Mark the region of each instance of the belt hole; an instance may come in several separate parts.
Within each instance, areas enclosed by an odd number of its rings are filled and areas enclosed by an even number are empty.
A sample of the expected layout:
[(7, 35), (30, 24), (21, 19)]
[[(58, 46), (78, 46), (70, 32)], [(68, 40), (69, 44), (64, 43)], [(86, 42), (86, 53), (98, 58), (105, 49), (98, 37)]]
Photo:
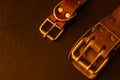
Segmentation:
[(105, 50), (108, 48), (105, 46), (105, 45), (101, 48)]
[(96, 40), (96, 37), (94, 36), (90, 39), (95, 40)]

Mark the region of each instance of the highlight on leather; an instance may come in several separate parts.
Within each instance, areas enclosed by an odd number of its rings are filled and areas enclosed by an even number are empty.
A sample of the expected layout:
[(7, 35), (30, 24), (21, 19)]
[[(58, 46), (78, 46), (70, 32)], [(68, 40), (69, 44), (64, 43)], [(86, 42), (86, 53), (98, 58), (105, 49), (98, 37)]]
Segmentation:
[[(80, 6), (86, 2), (86, 0), (63, 0), (55, 6), (53, 10), (53, 13), (47, 18), (45, 20), (40, 26), (39, 28), (40, 32), (44, 35), (42, 36), (45, 37), (52, 41), (56, 40), (62, 33), (64, 30), (65, 25), (67, 22), (67, 21), (71, 20), (75, 15), (76, 17), (76, 9)], [(46, 27), (47, 29), (47, 30), (45, 29)]]
[[(69, 54), (68, 59), (74, 66), (74, 67), (87, 77), (90, 79), (94, 79), (101, 71), (109, 60), (109, 55), (114, 48), (114, 50), (117, 49), (119, 47), (118, 45), (120, 45), (120, 6), (118, 7), (112, 12), (114, 13), (112, 13), (103, 19), (93, 26), (84, 34), (83, 35), (75, 44), (71, 50)], [(117, 48), (116, 47), (117, 45)]]

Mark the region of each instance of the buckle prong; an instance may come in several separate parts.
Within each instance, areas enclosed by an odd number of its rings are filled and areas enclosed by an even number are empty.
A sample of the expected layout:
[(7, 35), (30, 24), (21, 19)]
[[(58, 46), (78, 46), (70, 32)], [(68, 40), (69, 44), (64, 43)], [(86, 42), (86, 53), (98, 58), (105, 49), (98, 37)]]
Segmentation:
[[(76, 65), (76, 63), (74, 63), (73, 61), (74, 66), (78, 69), (84, 74), (90, 78), (91, 78), (91, 79), (97, 75), (96, 73), (99, 72), (106, 63), (108, 61), (109, 57), (105, 57), (104, 59), (103, 54), (105, 53), (105, 49), (103, 47), (99, 47), (95, 44), (95, 40), (91, 38), (95, 37), (92, 35), (88, 36), (90, 37), (85, 37), (80, 40), (78, 44), (77, 42), (77, 44), (71, 51), (71, 56), (73, 60), (76, 60), (74, 61), (78, 63), (77, 64), (79, 64), (79, 66)], [(90, 57), (92, 57), (94, 58), (89, 61), (89, 59), (87, 59), (86, 54), (90, 54), (89, 58)], [(98, 66), (94, 69), (92, 68), (94, 68), (96, 63), (98, 62), (96, 61), (100, 61), (99, 66)], [(86, 53), (90, 51), (89, 50), (91, 51), (92, 49), (95, 53), (96, 54), (90, 53)], [(76, 56), (75, 53), (79, 53), (80, 54)], [(86, 61), (86, 60), (88, 60), (87, 64)], [(79, 51), (80, 48), (80, 53)], [(85, 59), (85, 63), (84, 61)]]
[(89, 70), (92, 66), (102, 54), (103, 52), (104, 54), (104, 50), (100, 50), (99, 54), (96, 56), (96, 57), (89, 65), (86, 69), (87, 70)]
[(88, 43), (88, 44), (82, 52), (78, 57), (78, 59), (85, 53), (90, 46), (91, 44), (91, 42)]

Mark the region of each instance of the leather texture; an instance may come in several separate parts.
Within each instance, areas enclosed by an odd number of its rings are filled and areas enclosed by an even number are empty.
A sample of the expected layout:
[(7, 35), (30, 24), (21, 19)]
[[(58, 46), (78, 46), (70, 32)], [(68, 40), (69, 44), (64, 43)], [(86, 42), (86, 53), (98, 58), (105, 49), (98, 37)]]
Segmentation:
[[(81, 7), (76, 16), (76, 17), (66, 24), (66, 29), (63, 33), (59, 39), (54, 42), (52, 42), (47, 39), (43, 38), (39, 31), (39, 27), (45, 19), (45, 18), (51, 14), (53, 9), (55, 5), (61, 1), (62, 0), (0, 0), (0, 80), (88, 80), (87, 78), (82, 75), (79, 71), (74, 68), (68, 60), (67, 57), (68, 57), (68, 53), (74, 44), (91, 26), (95, 24), (100, 20), (111, 13), (120, 3), (120, 0), (89, 0), (82, 6)], [(119, 75), (120, 69), (120, 51), (116, 51), (118, 52), (113, 52), (113, 55), (117, 55), (105, 68), (105, 69), (100, 76), (93, 80), (119, 80), (120, 78), (120, 73)]]
[[(104, 26), (105, 24), (105, 27), (108, 31), (110, 33), (106, 33), (107, 36), (106, 37), (107, 40), (106, 41), (104, 44), (106, 43), (107, 44), (106, 48), (107, 46), (108, 51), (110, 51), (116, 46), (120, 43), (120, 6), (118, 6), (116, 10), (115, 8), (115, 11), (110, 15), (101, 21), (101, 24), (102, 22)], [(113, 43), (114, 46), (112, 46)], [(107, 41), (110, 40), (112, 41)], [(108, 55), (107, 53), (106, 56)]]
[(115, 52), (115, 49), (114, 48), (119, 45), (120, 41), (120, 37), (119, 39), (120, 33), (120, 6), (116, 8), (113, 13), (112, 13), (108, 16), (104, 18), (99, 22), (93, 26), (84, 34), (83, 35), (76, 43), (71, 50), (69, 54), (69, 61), (71, 61), (75, 67), (87, 77), (90, 79), (92, 79), (96, 77), (101, 71), (107, 63), (109, 59), (110, 55), (110, 53), (114, 50)]
[[(41, 25), (39, 29), (40, 29), (40, 31), (43, 35), (43, 37), (46, 37), (52, 41), (56, 40), (61, 34), (63, 32), (63, 28), (66, 26), (64, 26), (66, 23), (67, 22), (72, 19), (72, 18), (76, 16), (76, 10), (79, 6), (83, 5), (86, 1), (87, 0), (63, 0), (60, 2), (54, 7), (53, 12)], [(49, 27), (48, 30), (45, 30), (44, 27)], [(51, 25), (46, 25), (48, 24), (53, 24)]]
[[(54, 23), (57, 22), (57, 24), (59, 27), (64, 28), (65, 27), (64, 25), (65, 25), (66, 21), (65, 19), (68, 19), (67, 21), (71, 19), (72, 16), (75, 14), (75, 12), (78, 7), (84, 4), (83, 3), (85, 3), (86, 0), (64, 0), (60, 2), (60, 4), (55, 8), (55, 12), (52, 13), (55, 13), (55, 15), (51, 14), (51, 16), (49, 17), (51, 21), (52, 20)], [(66, 13), (69, 13), (70, 14), (70, 19), (69, 18), (66, 18), (65, 14), (66, 15)], [(61, 12), (58, 11), (59, 8), (62, 8), (64, 10)], [(58, 19), (60, 19), (59, 21)], [(55, 17), (55, 16), (57, 16)], [(56, 18), (56, 17), (58, 17)], [(57, 19), (58, 18), (58, 19)]]
[(107, 28), (120, 40), (120, 5), (111, 15), (104, 20), (103, 19), (103, 24), (106, 25)]

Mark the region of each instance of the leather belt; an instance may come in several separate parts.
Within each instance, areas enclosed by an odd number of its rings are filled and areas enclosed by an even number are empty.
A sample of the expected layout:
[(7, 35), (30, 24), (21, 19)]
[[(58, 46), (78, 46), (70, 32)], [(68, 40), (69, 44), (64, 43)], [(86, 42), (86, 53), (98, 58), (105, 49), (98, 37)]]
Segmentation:
[(52, 41), (55, 40), (60, 36), (64, 29), (64, 24), (65, 26), (66, 22), (73, 18), (76, 14), (75, 12), (77, 8), (83, 4), (86, 0), (63, 0), (55, 6), (53, 10), (53, 13), (43, 22), (39, 28), (40, 32), (43, 34), (43, 37), (46, 37)]
[(91, 79), (95, 78), (108, 61), (109, 60), (109, 56), (110, 52), (114, 50), (115, 49), (117, 49), (119, 44), (120, 44), (120, 6), (116, 9), (115, 9), (113, 13), (103, 19), (95, 25), (84, 34), (77, 42), (73, 47), (70, 52), (68, 57), (69, 61), (71, 61), (74, 66), (82, 73), (90, 79)]

